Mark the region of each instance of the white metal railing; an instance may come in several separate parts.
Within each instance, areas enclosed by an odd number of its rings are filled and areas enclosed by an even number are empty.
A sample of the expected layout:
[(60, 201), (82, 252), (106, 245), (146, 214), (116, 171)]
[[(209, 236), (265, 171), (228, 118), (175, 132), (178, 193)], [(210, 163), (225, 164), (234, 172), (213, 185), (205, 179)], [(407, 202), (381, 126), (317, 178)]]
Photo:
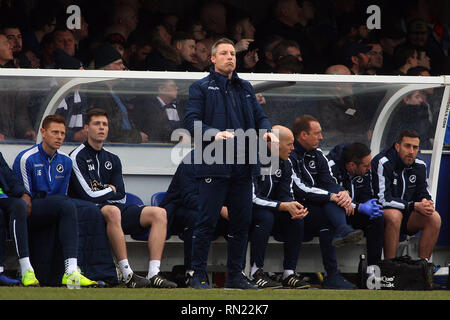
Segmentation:
[[(438, 123), (436, 129), (430, 168), (429, 181), (431, 193), (434, 199), (436, 195), (443, 141), (445, 133), (450, 105), (449, 100), (449, 94), (450, 76), (424, 77), (400, 76), (366, 76), (346, 75), (276, 74), (247, 73), (240, 76), (256, 85), (262, 85), (266, 82), (326, 83), (366, 83), (401, 84), (406, 85), (392, 94), (378, 116), (372, 136), (371, 147), (373, 154), (377, 154), (380, 150), (382, 136), (389, 117), (400, 99), (410, 91), (446, 86), (439, 114)], [(67, 78), (71, 79), (58, 89), (47, 106), (43, 116), (53, 113), (57, 106), (66, 93), (76, 86), (87, 83), (117, 79), (164, 79), (197, 80), (207, 75), (207, 73), (175, 72), (131, 71), (80, 70), (25, 69), (0, 69), (0, 77), (18, 77), (22, 78), (39, 77)], [(38, 142), (42, 140), (38, 131)]]

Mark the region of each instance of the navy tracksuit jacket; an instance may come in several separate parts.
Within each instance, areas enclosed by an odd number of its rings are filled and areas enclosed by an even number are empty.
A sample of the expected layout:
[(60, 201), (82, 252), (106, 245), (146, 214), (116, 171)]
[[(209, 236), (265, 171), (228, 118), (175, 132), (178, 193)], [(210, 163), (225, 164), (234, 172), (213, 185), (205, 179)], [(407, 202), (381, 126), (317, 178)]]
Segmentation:
[[(70, 155), (73, 162), (73, 171), (70, 182), (69, 195), (75, 198), (78, 198), (100, 204), (109, 203), (109, 204), (120, 203), (125, 203), (126, 199), (126, 194), (123, 179), (121, 162), (118, 156), (108, 151), (103, 148), (98, 151), (91, 147), (87, 141), (72, 151)], [(116, 187), (116, 193), (112, 188), (108, 186), (110, 184)]]
[(329, 200), (332, 192), (333, 194), (345, 189), (338, 185), (331, 173), (327, 159), (320, 149), (310, 150), (306, 150), (298, 141), (294, 141), (294, 149), (290, 155), (290, 159), (293, 169), (293, 187), (295, 199), (304, 205), (308, 208), (309, 213), (305, 218), (305, 234), (304, 241), (307, 241), (315, 236), (319, 236), (320, 245), (324, 268), (329, 275), (338, 272), (335, 248), (331, 245), (334, 234), (349, 228), (346, 221), (345, 210)]
[(381, 204), (384, 208), (390, 208), (397, 209), (408, 215), (414, 209), (414, 202), (420, 202), (423, 198), (431, 200), (431, 196), (428, 190), (426, 164), (421, 160), (416, 158), (414, 163), (408, 167), (403, 163), (393, 145), (389, 148), (379, 153), (372, 161), (373, 181), (373, 185), (375, 193), (378, 197)]

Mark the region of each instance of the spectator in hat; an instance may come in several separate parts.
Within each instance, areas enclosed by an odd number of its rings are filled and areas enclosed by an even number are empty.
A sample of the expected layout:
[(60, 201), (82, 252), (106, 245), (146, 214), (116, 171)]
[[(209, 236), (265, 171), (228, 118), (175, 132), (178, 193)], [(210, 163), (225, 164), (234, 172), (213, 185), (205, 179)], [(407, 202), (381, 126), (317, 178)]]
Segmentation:
[(435, 38), (432, 36), (427, 24), (424, 20), (418, 19), (413, 19), (408, 23), (408, 27), (407, 42), (411, 45), (417, 48), (421, 51), (425, 51), (430, 58), (430, 73), (433, 75), (437, 75), (441, 74), (442, 68), (443, 63), (446, 58), (444, 51), (441, 44), (437, 42)]
[[(129, 117), (129, 113), (127, 104), (124, 97), (113, 91), (119, 82), (116, 80), (94, 84), (88, 88), (93, 89), (88, 98), (88, 109), (95, 108), (100, 108), (105, 110), (109, 116), (109, 133), (108, 138), (110, 142), (129, 143), (139, 143), (148, 141), (148, 136), (144, 133), (137, 130)], [(95, 69), (120, 71), (125, 70), (122, 58), (119, 52), (108, 43), (104, 43), (98, 47), (94, 54), (94, 63)]]
[(342, 50), (342, 56), (343, 62), (350, 70), (351, 74), (356, 75), (362, 75), (367, 74), (367, 70), (369, 67), (369, 57), (368, 53), (372, 50), (372, 47), (362, 43), (352, 42), (345, 45)]
[(100, 45), (97, 49), (94, 54), (94, 65), (95, 69), (106, 70), (125, 70), (125, 66), (123, 64), (122, 57), (119, 51), (115, 49), (110, 43), (105, 43)]
[(106, 36), (106, 42), (108, 43), (119, 52), (122, 57), (123, 57), (125, 50), (125, 46), (126, 40), (124, 36), (119, 33), (113, 33)]

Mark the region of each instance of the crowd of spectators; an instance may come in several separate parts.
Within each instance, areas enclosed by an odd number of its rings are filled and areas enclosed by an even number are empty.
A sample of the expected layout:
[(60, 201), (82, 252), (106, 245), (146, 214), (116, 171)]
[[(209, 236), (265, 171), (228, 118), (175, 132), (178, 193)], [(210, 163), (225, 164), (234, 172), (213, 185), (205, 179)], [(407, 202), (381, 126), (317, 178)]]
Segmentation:
[[(211, 46), (218, 38), (225, 37), (235, 40), (239, 72), (312, 73), (322, 74), (331, 66), (341, 64), (347, 66), (352, 74), (406, 75), (408, 69), (420, 66), (427, 68), (431, 75), (443, 74), (448, 68), (448, 52), (450, 45), (449, 26), (441, 16), (446, 1), (436, 0), (367, 1), (319, 0), (274, 0), (271, 5), (255, 7), (252, 3), (238, 7), (227, 1), (190, 1), (183, 3), (183, 13), (163, 11), (157, 1), (87, 1), (83, 0), (73, 1), (56, 0), (42, 1), (18, 1), (2, 2), (0, 10), (0, 64), (4, 67), (37, 68), (69, 68), (57, 63), (54, 50), (58, 48), (80, 61), (84, 69), (93, 69), (94, 53), (103, 42), (108, 42), (120, 52), (126, 69), (132, 70), (171, 71), (208, 71), (210, 66), (209, 55)], [(68, 30), (66, 23), (69, 17), (66, 8), (74, 3), (81, 8), (80, 29)], [(367, 7), (376, 3), (380, 8), (381, 29), (369, 29)], [(264, 18), (255, 19), (257, 12)], [(6, 38), (11, 48), (4, 44)]]
[[(0, 1), (0, 68), (81, 69), (208, 72), (211, 66), (211, 47), (219, 38), (226, 37), (236, 42), (237, 73), (248, 72), (300, 74), (383, 75), (418, 75), (427, 76), (450, 74), (448, 51), (450, 47), (450, 29), (443, 13), (447, 3), (440, 0), (361, 1), (333, 0), (275, 0), (269, 5), (255, 6), (251, 2), (238, 6), (226, 1), (210, 1), (196, 0), (177, 2), (178, 11), (168, 12), (156, 1), (147, 0), (77, 1), (54, 0), (38, 1)], [(86, 111), (100, 101), (114, 116), (110, 138), (112, 142), (138, 143), (151, 141), (170, 142), (169, 132), (181, 126), (183, 111), (183, 100), (175, 83), (158, 83), (157, 96), (133, 100), (114, 91), (121, 83), (117, 81), (95, 85), (95, 89), (103, 94), (88, 95), (82, 87), (68, 94), (59, 106), (57, 112), (66, 118), (68, 133), (67, 141), (85, 141), (82, 118)], [(364, 94), (361, 98), (349, 83), (328, 88), (333, 92), (331, 100), (307, 102), (309, 107), (321, 106), (317, 112), (308, 110), (322, 121), (331, 143), (334, 135), (338, 141), (346, 134), (351, 136), (360, 130), (370, 141), (370, 122), (385, 93)], [(16, 90), (17, 84), (1, 83), (3, 103), (1, 107), (0, 140), (17, 139), (35, 140), (39, 117), (45, 98), (34, 97)], [(440, 91), (431, 92), (419, 91), (420, 99), (404, 98), (405, 113), (426, 114), (431, 126), (424, 127), (421, 133), (424, 137), (432, 136), (430, 129), (436, 123)], [(381, 29), (368, 29), (366, 7), (376, 3), (381, 9)], [(74, 4), (80, 7), (80, 28), (72, 30), (67, 28), (68, 6)], [(270, 106), (281, 102), (275, 97), (266, 96), (260, 103), (271, 118), (287, 124)], [(161, 114), (160, 122), (166, 120), (164, 130), (141, 117), (149, 105), (153, 105), (152, 114)], [(290, 101), (287, 93), (282, 99), (285, 117), (289, 117), (288, 107), (300, 112), (298, 100)], [(409, 112), (411, 105), (417, 107), (421, 112)], [(152, 128), (146, 127), (145, 122), (152, 124)], [(416, 122), (421, 116), (410, 120)]]

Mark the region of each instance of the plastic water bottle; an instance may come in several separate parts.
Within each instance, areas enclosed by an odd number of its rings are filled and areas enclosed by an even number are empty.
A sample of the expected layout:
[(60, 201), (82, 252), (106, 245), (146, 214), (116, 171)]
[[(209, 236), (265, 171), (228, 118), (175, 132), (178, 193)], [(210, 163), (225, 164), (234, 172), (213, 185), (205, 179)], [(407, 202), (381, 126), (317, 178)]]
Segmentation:
[(361, 289), (365, 289), (367, 288), (366, 283), (368, 277), (367, 274), (367, 262), (366, 257), (364, 254), (360, 254), (360, 259), (358, 267), (358, 287)]

